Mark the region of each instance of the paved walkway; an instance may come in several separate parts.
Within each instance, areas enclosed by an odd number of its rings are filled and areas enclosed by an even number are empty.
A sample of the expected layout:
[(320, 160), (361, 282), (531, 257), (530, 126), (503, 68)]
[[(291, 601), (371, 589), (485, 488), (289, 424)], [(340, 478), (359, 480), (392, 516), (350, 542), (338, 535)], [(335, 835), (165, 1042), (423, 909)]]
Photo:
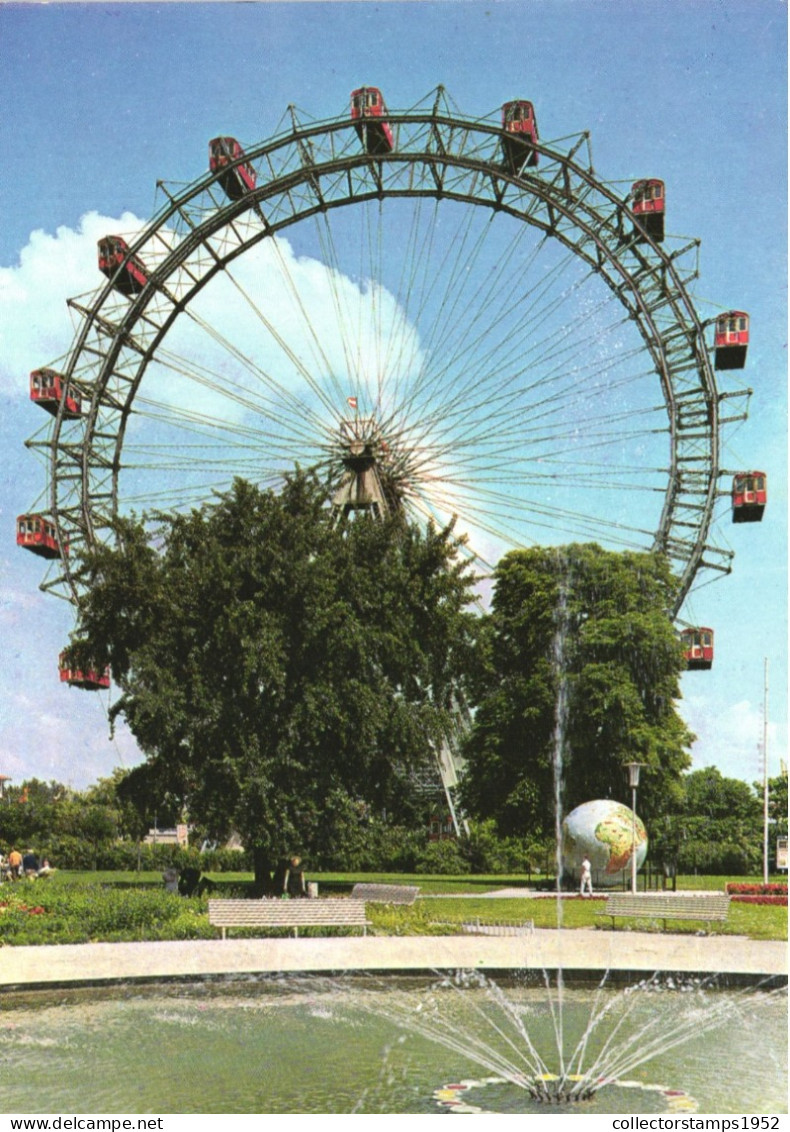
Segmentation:
[[(423, 894), (426, 898), (435, 899), (441, 898), (466, 899), (496, 898), (501, 899), (527, 898), (532, 899), (540, 898), (549, 899), (556, 899), (557, 895), (556, 891), (531, 889), (518, 887), (510, 887), (501, 889), (477, 893), (450, 893), (446, 894), (430, 893)], [(710, 890), (695, 889), (678, 892), (677, 895), (696, 896), (722, 895), (722, 889)], [(578, 891), (563, 891), (559, 894), (561, 899), (570, 899), (578, 897)], [(626, 894), (625, 890), (610, 890), (595, 891), (594, 895), (601, 897), (619, 892)], [(662, 890), (648, 890), (647, 895), (674, 895), (669, 889), (665, 894)], [(645, 895), (644, 891), (640, 890), (636, 895)]]
[(347, 971), (409, 971), (458, 968), (499, 970), (561, 968), (570, 971), (652, 971), (729, 973), (752, 976), (787, 975), (787, 945), (783, 942), (751, 940), (743, 937), (680, 935), (587, 929), (557, 931), (539, 929), (527, 937), (462, 936), (293, 938), (139, 943), (107, 943), (3, 948), (0, 952), (0, 986), (9, 987), (252, 973)]
[[(556, 899), (558, 894), (554, 891), (515, 887), (480, 892), (436, 893), (431, 892), (419, 894), (417, 899), (487, 899)], [(695, 890), (678, 891), (677, 895), (696, 896), (722, 895), (722, 890)], [(593, 895), (600, 898), (618, 892), (629, 894), (624, 890), (596, 890)], [(564, 900), (578, 898), (579, 891), (563, 891), (558, 895)], [(673, 895), (669, 889), (665, 893), (661, 890), (648, 890), (647, 895)], [(641, 889), (636, 895), (646, 895)]]

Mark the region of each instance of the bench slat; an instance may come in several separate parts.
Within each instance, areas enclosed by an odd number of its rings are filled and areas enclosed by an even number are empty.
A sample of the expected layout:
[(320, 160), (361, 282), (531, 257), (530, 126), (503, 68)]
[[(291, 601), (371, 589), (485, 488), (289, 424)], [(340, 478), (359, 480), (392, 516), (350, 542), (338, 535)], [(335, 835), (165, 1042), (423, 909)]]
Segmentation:
[(313, 926), (361, 926), (364, 932), (370, 924), (366, 917), (364, 901), (347, 899), (331, 900), (245, 900), (215, 899), (208, 902), (210, 924), (222, 928), (223, 938), (227, 927), (290, 927), (298, 935), (298, 927)]
[(607, 897), (606, 907), (595, 914), (602, 916), (610, 916), (614, 924), (614, 918), (629, 918), (690, 920), (699, 920), (704, 922), (723, 921), (727, 919), (730, 900), (728, 895), (696, 895), (612, 894)]
[(354, 885), (352, 889), (351, 898), (364, 900), (371, 902), (388, 903), (402, 905), (413, 905), (420, 890), (418, 886), (394, 885), (361, 882)]

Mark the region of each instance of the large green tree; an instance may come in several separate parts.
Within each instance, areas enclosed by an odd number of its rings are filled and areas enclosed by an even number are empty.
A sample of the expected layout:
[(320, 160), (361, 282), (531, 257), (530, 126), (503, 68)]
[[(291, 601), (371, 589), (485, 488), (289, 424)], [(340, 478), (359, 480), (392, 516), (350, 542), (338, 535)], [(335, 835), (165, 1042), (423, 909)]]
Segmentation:
[(317, 852), (332, 835), (330, 816), (348, 797), (408, 819), (413, 805), (413, 773), (431, 760), (434, 746), (451, 730), (472, 655), (475, 618), (467, 611), (472, 583), (451, 530), (419, 529), (396, 515), (384, 521), (361, 517), (341, 525), (335, 519), (315, 478), (297, 471), (277, 494), (240, 481), (214, 504), (186, 515), (159, 516), (155, 539), (141, 522), (119, 523), (117, 549), (100, 548), (88, 562), (90, 581), (78, 628), (99, 661), (108, 660), (122, 693), (113, 710), (124, 715), (148, 761), (133, 783), (138, 795), (152, 792), (171, 802), (178, 798), (207, 833), (219, 837), (234, 827), (256, 854), (256, 871), (261, 881), (277, 857), (290, 851)]
[(484, 674), (477, 685), (474, 723), (465, 746), (466, 768), (462, 795), (471, 814), (495, 818), (501, 834), (549, 835), (554, 829), (556, 760), (560, 760), (561, 806), (565, 812), (587, 800), (610, 797), (628, 801), (623, 764), (631, 760), (645, 764), (640, 789), (640, 814), (646, 817), (669, 810), (680, 800), (680, 775), (690, 762), (687, 749), (692, 738), (676, 711), (683, 657), (669, 616), (675, 584), (665, 560), (659, 555), (607, 552), (595, 545), (573, 545), (559, 550), (541, 548), (508, 553), (497, 566), (491, 612), (481, 633), (485, 655)]

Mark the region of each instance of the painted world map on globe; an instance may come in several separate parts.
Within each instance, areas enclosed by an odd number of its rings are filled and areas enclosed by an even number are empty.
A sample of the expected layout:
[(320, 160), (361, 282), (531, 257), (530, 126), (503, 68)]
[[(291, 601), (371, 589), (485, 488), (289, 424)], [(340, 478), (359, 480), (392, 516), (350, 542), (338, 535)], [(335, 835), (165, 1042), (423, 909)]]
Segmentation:
[(644, 862), (647, 852), (648, 839), (645, 827), (638, 815), (634, 824), (632, 809), (609, 798), (583, 803), (564, 818), (562, 829), (562, 854), (565, 871), (573, 875), (578, 875), (583, 857), (589, 857), (594, 874), (614, 877), (630, 865), (633, 845), (635, 841), (638, 868)]

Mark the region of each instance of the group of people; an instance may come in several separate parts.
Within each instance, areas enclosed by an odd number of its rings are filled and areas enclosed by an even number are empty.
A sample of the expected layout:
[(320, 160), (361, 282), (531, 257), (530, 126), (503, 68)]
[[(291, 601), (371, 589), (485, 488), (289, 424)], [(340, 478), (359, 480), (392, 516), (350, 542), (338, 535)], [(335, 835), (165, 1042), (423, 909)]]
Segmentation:
[[(302, 860), (299, 856), (295, 855), (289, 858), (282, 858), (266, 891), (267, 897), (287, 897), (294, 898), (309, 896)], [(185, 868), (180, 870), (171, 866), (162, 871), (162, 878), (166, 892), (187, 896), (199, 895), (214, 888), (213, 882), (202, 876), (200, 870), (195, 868)]]
[(0, 853), (0, 881), (15, 881), (21, 879), (34, 879), (47, 876), (53, 871), (46, 857), (41, 864), (37, 855), (32, 849), (28, 849), (24, 854), (12, 846), (6, 858)]

